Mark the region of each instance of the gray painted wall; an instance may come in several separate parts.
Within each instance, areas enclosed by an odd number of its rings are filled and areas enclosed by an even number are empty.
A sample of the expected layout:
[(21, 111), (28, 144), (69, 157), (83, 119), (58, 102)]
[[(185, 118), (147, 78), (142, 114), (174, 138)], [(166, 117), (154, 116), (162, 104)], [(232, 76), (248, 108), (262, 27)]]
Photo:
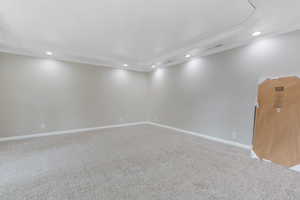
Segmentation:
[(145, 120), (145, 114), (144, 110), (146, 106), (147, 82), (146, 73), (141, 73), (94, 66), (81, 64), (77, 64), (44, 59), (39, 59), (28, 57), (0, 53), (0, 137), (6, 137), (53, 131), (102, 126), (107, 125), (141, 121)]
[(300, 30), (277, 37), (258, 40), (247, 46), (224, 52), (214, 55), (192, 60), (183, 64), (165, 69), (159, 69), (152, 73), (142, 73), (78, 64), (0, 53), (0, 137), (15, 136), (52, 131), (91, 127), (149, 120), (176, 127), (246, 144), (251, 144), (254, 106), (256, 98), (258, 80), (264, 77), (283, 76), (287, 75), (300, 74)]
[(165, 69), (158, 70), (150, 74), (150, 91), (152, 106), (152, 110), (149, 115), (153, 121), (179, 128), (197, 132), (229, 140), (233, 140), (245, 144), (251, 144), (252, 136), (254, 105), (256, 99), (258, 79), (265, 77), (291, 75), (292, 74), (300, 74), (300, 31), (298, 31), (276, 37), (264, 39), (260, 39), (244, 47), (238, 48), (218, 54), (197, 59), (191, 61), (180, 65)]

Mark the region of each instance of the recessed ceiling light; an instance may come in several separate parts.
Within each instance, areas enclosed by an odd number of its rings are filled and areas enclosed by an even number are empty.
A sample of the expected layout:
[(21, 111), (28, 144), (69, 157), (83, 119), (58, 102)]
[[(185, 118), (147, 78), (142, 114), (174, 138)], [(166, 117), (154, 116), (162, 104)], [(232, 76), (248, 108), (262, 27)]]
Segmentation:
[(156, 68), (156, 65), (152, 65), (152, 67), (151, 65), (152, 69)]
[(123, 64), (123, 67), (128, 67), (128, 64)]
[(184, 56), (187, 58), (190, 58), (191, 56), (192, 55), (188, 54)]
[(253, 33), (252, 32), (252, 36), (256, 37), (257, 36), (261, 35), (261, 32), (258, 31)]
[(46, 51), (46, 55), (50, 56), (53, 55), (53, 52), (49, 51)]

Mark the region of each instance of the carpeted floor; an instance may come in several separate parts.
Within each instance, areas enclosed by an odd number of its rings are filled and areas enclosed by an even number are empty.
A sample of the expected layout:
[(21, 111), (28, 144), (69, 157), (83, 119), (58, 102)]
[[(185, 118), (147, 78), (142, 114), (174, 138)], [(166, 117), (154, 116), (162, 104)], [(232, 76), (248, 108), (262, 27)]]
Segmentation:
[(281, 200), (300, 199), (300, 174), (288, 170), (276, 165), (249, 159), (249, 153), (237, 148), (209, 141), (196, 137), (153, 126), (143, 125), (60, 136), (45, 137), (11, 142), (0, 143), (0, 200), (7, 200), (151, 200), (211, 200), (215, 199), (222, 200), (259, 200), (276, 199)]

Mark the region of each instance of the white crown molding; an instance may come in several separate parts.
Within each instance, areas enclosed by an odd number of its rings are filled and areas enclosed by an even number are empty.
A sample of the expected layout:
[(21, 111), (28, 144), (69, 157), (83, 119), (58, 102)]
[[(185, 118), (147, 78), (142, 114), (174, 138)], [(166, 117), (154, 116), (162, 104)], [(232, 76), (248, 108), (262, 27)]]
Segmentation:
[[(222, 41), (239, 34), (245, 29), (242, 27), (250, 27), (254, 25), (256, 20), (256, 15), (255, 17), (256, 11), (256, 6), (250, 1), (252, 0), (247, 0), (247, 1), (249, 5), (252, 9), (252, 11), (246, 18), (241, 20), (238, 24), (235, 24), (227, 28), (220, 32), (213, 35), (209, 34), (207, 34), (192, 41), (191, 41), (187, 43), (191, 43), (188, 45), (184, 45), (181, 47), (175, 50), (168, 53), (144, 62), (145, 63), (149, 64), (157, 62), (157, 60), (163, 61), (172, 60), (172, 58), (177, 57), (182, 57), (181, 61), (185, 61), (183, 55), (187, 54), (186, 53), (195, 49), (201, 49), (207, 47), (205, 46), (210, 46), (215, 45)], [(170, 63), (165, 66), (173, 65), (172, 64), (174, 63)]]
[[(192, 57), (205, 56), (217, 53), (245, 45), (256, 39), (256, 38), (251, 37), (251, 33), (258, 23), (260, 18), (259, 16), (264, 10), (257, 11), (256, 3), (259, 5), (258, 1), (254, 3), (250, 0), (244, 0), (253, 8), (253, 12), (248, 15), (245, 19), (241, 19), (240, 23), (234, 25), (214, 35), (207, 34), (192, 40), (169, 52), (154, 58), (136, 63), (132, 63), (124, 61), (126, 59), (121, 57), (115, 58), (110, 58), (103, 56), (91, 57), (87, 57), (80, 55), (64, 53), (63, 50), (59, 53), (60, 51), (51, 58), (57, 60), (87, 64), (98, 66), (121, 69), (125, 69), (122, 66), (124, 62), (130, 65), (126, 68), (126, 70), (131, 70), (141, 72), (150, 72), (154, 70), (150, 67), (154, 64), (162, 63), (161, 67), (165, 67), (182, 63), (187, 61), (183, 55), (190, 51), (197, 49), (200, 51)], [(19, 48), (17, 41), (15, 46), (11, 46), (5, 40), (0, 42), (0, 51), (13, 54), (42, 58), (47, 58), (42, 50), (35, 47), (33, 43), (31, 47), (25, 48)], [(264, 36), (268, 36), (277, 35), (300, 29), (299, 24), (291, 24), (286, 27), (272, 27), (264, 31)], [(223, 44), (223, 46), (214, 49), (208, 49), (219, 44)], [(52, 50), (56, 52), (57, 48)], [(167, 63), (165, 62), (171, 60), (171, 62)], [(28, 49), (34, 49), (37, 51), (30, 50)]]
[[(287, 34), (287, 33), (295, 31), (300, 30), (300, 25), (296, 25), (292, 26), (283, 28), (280, 30), (275, 31), (265, 34), (264, 34), (258, 38), (249, 37), (249, 39), (240, 41), (230, 44), (224, 44), (222, 47), (214, 49), (208, 50), (210, 51), (203, 52), (193, 56), (192, 58), (198, 58), (202, 57), (217, 54), (226, 51), (230, 50), (244, 46), (251, 44), (253, 42), (254, 42), (259, 39), (275, 37), (280, 35)], [(192, 59), (187, 59), (184, 58), (176, 60), (174, 62), (166, 64), (162, 67), (166, 67), (173, 66), (189, 62)], [(183, 53), (187, 51), (183, 51), (180, 55), (184, 55), (185, 54)]]
[[(55, 55), (51, 57), (50, 56), (51, 59), (60, 61), (67, 62), (82, 64), (86, 64), (95, 66), (111, 68), (118, 69), (125, 69), (122, 65), (121, 63), (115, 64), (112, 63), (117, 63), (117, 61), (113, 61), (109, 59), (105, 58), (100, 59), (90, 58), (83, 58), (83, 56), (80, 60), (78, 57), (80, 56), (69, 56), (71, 55), (65, 56)], [(36, 53), (29, 51), (19, 49), (15, 48), (7, 48), (3, 46), (2, 47), (0, 42), (0, 52), (17, 55), (24, 56), (34, 57), (35, 58), (48, 59), (50, 58), (40, 53)], [(145, 69), (143, 68), (130, 65), (130, 66), (125, 68), (128, 70), (140, 72), (148, 72), (152, 70), (150, 69)], [(108, 60), (104, 62), (98, 61), (94, 61), (96, 60)], [(44, 51), (39, 51), (42, 52)]]
[[(171, 57), (177, 57), (181, 56), (182, 58), (175, 60), (174, 62), (168, 63), (157, 67), (166, 67), (173, 66), (187, 62), (191, 59), (186, 59), (182, 56), (189, 50), (198, 45), (193, 45), (193, 47), (190, 47), (183, 50), (182, 49), (166, 56), (154, 59), (152, 61), (148, 61), (149, 64), (145, 64), (136, 66), (130, 66), (125, 68), (126, 70), (130, 70), (140, 72), (152, 72), (156, 70), (150, 67), (155, 61), (160, 60), (167, 60)], [(119, 69), (125, 69), (121, 64), (109, 64), (109, 62), (114, 62), (116, 61), (100, 62), (90, 61), (92, 60), (96, 60), (91, 58), (83, 60), (84, 59), (76, 59), (75, 56), (67, 56), (63, 57), (57, 56), (52, 59), (61, 61), (92, 65), (95, 66), (105, 67)], [(222, 47), (205, 51), (193, 56), (193, 58), (207, 56), (215, 54), (243, 46), (247, 45), (258, 39), (250, 37), (246, 40), (239, 41), (229, 44), (225, 44)], [(38, 58), (45, 58), (50, 59), (45, 55), (38, 54), (27, 51), (10, 48), (5, 48), (4, 46), (0, 47), (0, 52), (2, 52), (17, 55), (28, 56)], [(258, 38), (270, 37), (274, 37), (279, 35), (288, 33), (293, 31), (300, 30), (300, 23), (292, 26), (282, 28), (272, 32), (265, 34)], [(106, 60), (104, 58), (100, 60)], [(211, 42), (214, 43), (216, 42)]]
[[(214, 42), (220, 38), (224, 39), (227, 37), (232, 35), (232, 29), (235, 29), (248, 22), (250, 18), (254, 15), (256, 7), (250, 1), (252, 0), (245, 0), (253, 10), (250, 15), (243, 19), (237, 24), (232, 25), (225, 30), (222, 31), (214, 36), (210, 36), (210, 33), (202, 35), (196, 39), (188, 42), (177, 49), (168, 53), (166, 53), (160, 56), (147, 61), (146, 60), (138, 63), (129, 63), (125, 61), (121, 61), (122, 58), (118, 58), (118, 59), (102, 57), (97, 56), (97, 58), (89, 57), (67, 54), (62, 51), (62, 54), (57, 54), (53, 56), (53, 59), (64, 61), (80, 63), (88, 64), (98, 66), (117, 68), (122, 68), (123, 63), (127, 63), (130, 65), (125, 69), (132, 70), (142, 72), (149, 72), (154, 70), (150, 67), (158, 61), (163, 62), (173, 57), (182, 55), (183, 52), (190, 50), (195, 47), (200, 45), (198, 41), (200, 41), (200, 44), (205, 43), (207, 45), (216, 43)], [(3, 40), (0, 44), (0, 51), (13, 54), (29, 56), (34, 57), (45, 58), (45, 55), (41, 54), (42, 50), (37, 48), (32, 44), (32, 46), (25, 49), (17, 46), (14, 47), (4, 43), (3, 44)], [(54, 52), (59, 52), (58, 50)]]

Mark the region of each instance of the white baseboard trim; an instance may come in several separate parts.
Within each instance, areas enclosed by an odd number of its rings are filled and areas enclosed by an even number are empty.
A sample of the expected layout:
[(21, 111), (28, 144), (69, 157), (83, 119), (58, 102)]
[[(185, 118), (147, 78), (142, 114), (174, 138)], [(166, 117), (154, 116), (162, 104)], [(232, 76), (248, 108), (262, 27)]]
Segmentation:
[(20, 136), (6, 137), (0, 138), (0, 142), (11, 141), (27, 139), (40, 137), (51, 136), (59, 135), (72, 134), (77, 133), (90, 131), (107, 129), (114, 128), (132, 126), (148, 124), (149, 123), (145, 122), (141, 121), (143, 122), (123, 123), (125, 124), (110, 125), (98, 127), (86, 128), (80, 129), (76, 129), (60, 131), (49, 132), (45, 133), (41, 133), (26, 135)]
[(148, 124), (160, 127), (165, 128), (176, 131), (192, 135), (196, 136), (209, 140), (221, 143), (228, 145), (229, 145), (241, 148), (248, 150), (251, 150), (252, 148), (252, 146), (243, 144), (236, 142), (228, 140), (226, 140), (210, 136), (202, 134), (195, 132), (189, 131), (182, 129), (177, 128), (166, 125), (161, 124), (153, 122), (147, 122), (147, 124)]
[(49, 136), (62, 135), (71, 134), (90, 131), (107, 129), (114, 128), (131, 126), (142, 125), (149, 124), (147, 125), (152, 125), (160, 127), (165, 128), (179, 132), (196, 136), (213, 141), (233, 146), (239, 147), (244, 149), (251, 150), (252, 148), (251, 146), (232, 141), (222, 139), (202, 134), (195, 132), (185, 130), (153, 122), (147, 121), (140, 121), (142, 122), (124, 123), (125, 124), (109, 125), (105, 126), (88, 128), (59, 131), (50, 132), (33, 134), (20, 136), (6, 137), (0, 138), (0, 142), (11, 141), (27, 139), (41, 137)]

